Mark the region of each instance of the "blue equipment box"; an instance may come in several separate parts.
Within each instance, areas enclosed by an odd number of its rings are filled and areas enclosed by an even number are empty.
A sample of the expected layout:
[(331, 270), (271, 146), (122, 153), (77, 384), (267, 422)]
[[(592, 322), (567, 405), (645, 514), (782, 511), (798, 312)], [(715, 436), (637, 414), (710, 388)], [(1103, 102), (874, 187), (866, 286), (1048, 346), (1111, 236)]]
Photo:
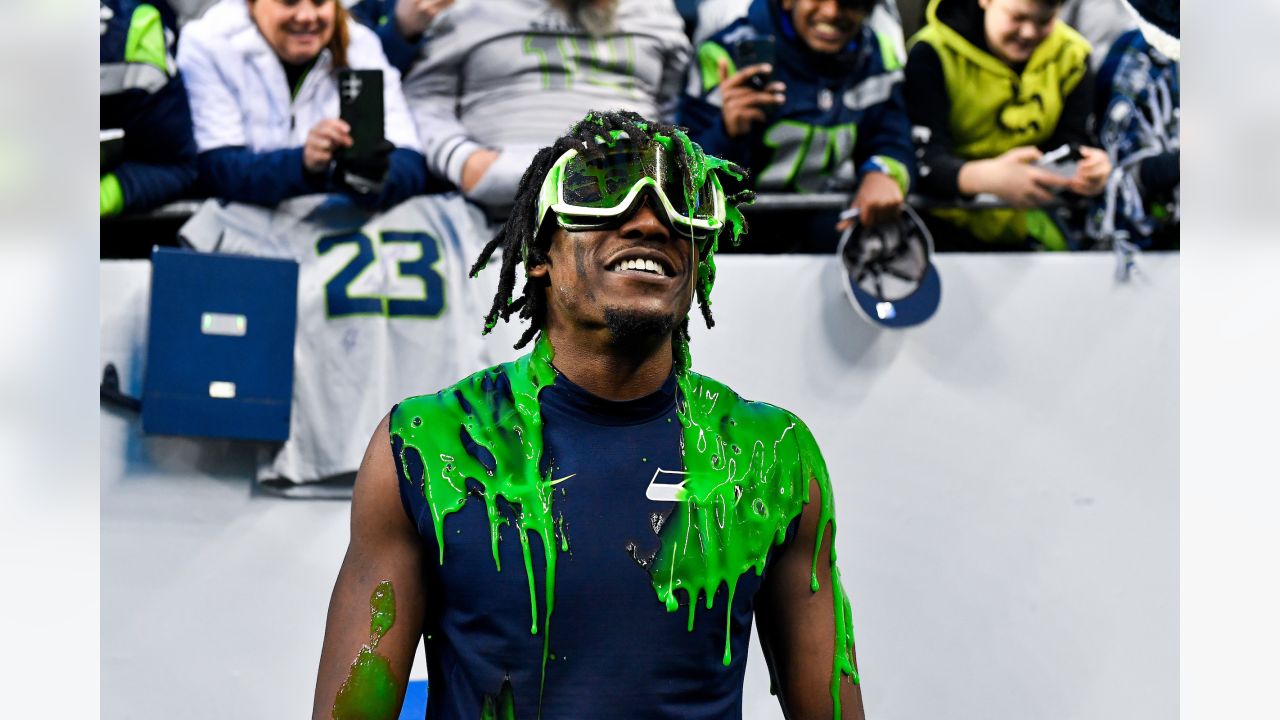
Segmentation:
[(142, 406), (142, 426), (145, 433), (257, 440), (284, 441), (289, 433), (296, 323), (298, 264), (291, 261), (155, 247), (152, 256), (152, 275), (148, 336)]

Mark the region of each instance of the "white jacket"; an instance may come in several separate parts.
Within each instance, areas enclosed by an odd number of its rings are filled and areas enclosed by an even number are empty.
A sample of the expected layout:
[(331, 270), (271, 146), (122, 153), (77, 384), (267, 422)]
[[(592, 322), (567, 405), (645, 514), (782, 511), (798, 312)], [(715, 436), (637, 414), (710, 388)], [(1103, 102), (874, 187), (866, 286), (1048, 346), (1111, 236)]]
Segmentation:
[[(246, 0), (221, 0), (203, 16), (185, 26), (179, 41), (177, 59), (189, 96), (196, 142), (200, 152), (222, 147), (242, 146), (258, 153), (302, 146), (310, 129), (322, 119), (339, 117), (339, 96), (330, 51), (324, 49), (292, 100), (283, 66), (250, 17)], [(400, 73), (386, 61), (377, 35), (354, 20), (349, 21), (348, 65), (355, 69), (381, 69), (384, 73), (385, 138), (396, 146), (421, 152), (420, 141), (401, 90)]]

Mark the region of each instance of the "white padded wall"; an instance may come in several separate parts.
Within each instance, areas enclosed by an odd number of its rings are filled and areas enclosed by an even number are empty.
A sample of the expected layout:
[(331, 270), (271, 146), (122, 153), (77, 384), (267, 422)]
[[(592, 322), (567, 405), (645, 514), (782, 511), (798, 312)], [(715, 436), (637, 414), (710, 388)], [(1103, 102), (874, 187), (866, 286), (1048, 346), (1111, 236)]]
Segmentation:
[[(1146, 255), (1133, 282), (1116, 284), (1108, 255), (947, 256), (939, 257), (944, 303), (929, 324), (909, 331), (877, 331), (855, 316), (839, 290), (837, 265), (827, 257), (722, 257), (712, 332), (694, 322), (694, 366), (748, 396), (788, 407), (806, 420), (824, 449), (837, 493), (839, 561), (853, 605), (868, 716), (881, 720), (1175, 717), (1178, 683), (1178, 255)], [(252, 488), (252, 445), (142, 437), (135, 417), (102, 411), (102, 705), (104, 718), (302, 717), (309, 712), (327, 600), (348, 535), (346, 502), (281, 500)], [(126, 390), (140, 391), (148, 268), (146, 262), (102, 263), (102, 359), (119, 365)], [(780, 717), (757, 652), (749, 665), (744, 714), (747, 719)]]
[[(838, 266), (827, 258), (726, 257), (715, 292), (716, 328), (693, 333), (694, 365), (749, 397), (787, 406), (807, 421), (825, 451), (836, 492), (840, 565), (851, 596), (868, 717), (880, 720), (1176, 717), (1178, 692), (1178, 256), (1147, 256), (1132, 283), (1116, 284), (1110, 255), (943, 256), (938, 259), (943, 285), (943, 303), (929, 324), (906, 331), (876, 330), (854, 315), (838, 288)], [(749, 671), (746, 718), (780, 717), (758, 654)]]

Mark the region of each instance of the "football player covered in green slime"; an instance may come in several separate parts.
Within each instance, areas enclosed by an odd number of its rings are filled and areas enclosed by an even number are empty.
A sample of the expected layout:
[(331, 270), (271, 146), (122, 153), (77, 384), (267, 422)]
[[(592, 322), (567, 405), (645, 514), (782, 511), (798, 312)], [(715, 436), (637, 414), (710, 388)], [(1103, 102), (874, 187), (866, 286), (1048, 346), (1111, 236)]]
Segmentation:
[[(597, 398), (621, 402), (651, 395), (675, 372), (682, 481), (668, 489), (675, 507), (659, 533), (660, 545), (648, 568), (654, 601), (674, 613), (683, 607), (692, 633), (698, 604), (725, 613), (724, 665), (730, 665), (729, 625), (738, 581), (748, 572), (765, 576), (753, 605), (775, 689), (788, 716), (863, 718), (850, 609), (835, 563), (833, 502), (827, 469), (811, 432), (795, 415), (772, 405), (744, 400), (726, 386), (691, 369), (687, 315), (696, 299), (709, 326), (717, 244), (723, 229), (735, 240), (744, 227), (736, 205), (749, 200), (737, 167), (706, 155), (679, 130), (624, 113), (592, 114), (534, 159), (507, 224), (486, 248), (472, 274), (501, 246), (502, 266), (497, 298), (486, 320), (486, 330), (515, 314), (532, 322), (517, 347), (535, 340), (532, 353), (468, 377), (449, 389), (403, 401), (375, 433), (357, 479), (352, 510), (352, 539), (333, 597), (316, 695), (315, 718), (328, 717), (343, 674), (366, 640), (354, 631), (356, 597), (387, 576), (400, 588), (401, 618), (422, 618), (433, 599), (426, 597), (422, 566), (446, 562), (448, 517), (474, 502), (484, 507), (495, 572), (518, 572), (527, 579), (529, 635), (542, 635), (541, 683), (547, 683), (550, 636), (555, 632), (557, 562), (569, 547), (556, 506), (557, 482), (544, 456), (541, 393), (562, 375)], [(430, 553), (400, 504), (398, 478), (405, 478), (426, 501), (438, 554)], [(395, 676), (406, 677), (421, 629), (399, 625), (380, 642)], [(507, 682), (484, 691), (482, 716), (538, 717), (542, 708), (516, 708)], [(515, 528), (524, 567), (504, 567), (499, 558), (500, 529), (506, 524)], [(514, 297), (515, 268), (524, 264), (527, 283), (521, 297)], [(610, 638), (600, 638), (600, 653), (609, 653)]]

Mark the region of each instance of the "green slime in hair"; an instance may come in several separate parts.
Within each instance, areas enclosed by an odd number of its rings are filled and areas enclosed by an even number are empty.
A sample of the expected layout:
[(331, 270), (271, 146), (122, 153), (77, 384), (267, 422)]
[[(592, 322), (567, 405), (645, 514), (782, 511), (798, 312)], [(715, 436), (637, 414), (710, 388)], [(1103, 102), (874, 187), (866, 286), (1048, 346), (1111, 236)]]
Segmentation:
[(398, 715), (399, 689), (387, 659), (375, 652), (381, 640), (394, 624), (396, 613), (393, 588), (390, 581), (382, 581), (375, 588), (370, 597), (370, 640), (360, 650), (336, 696), (332, 711), (333, 720), (395, 719)]
[[(670, 152), (674, 152), (675, 143), (680, 142), (690, 172), (684, 188), (686, 209), (690, 220), (694, 220), (694, 210), (698, 204), (699, 189), (709, 182), (713, 172), (742, 182), (746, 174), (737, 164), (708, 154), (683, 131), (676, 129), (671, 134), (654, 133), (651, 140)], [(719, 240), (722, 228), (716, 228), (704, 235), (696, 235), (693, 240), (696, 245), (698, 261), (695, 285), (709, 308), (711, 304), (711, 292), (716, 276), (716, 265), (714, 257), (719, 248)], [(737, 246), (746, 227), (745, 218), (736, 204), (726, 202), (725, 219), (729, 226), (732, 243)], [(610, 175), (602, 170), (594, 173), (600, 195), (618, 200), (629, 188), (614, 188), (609, 186)], [(606, 136), (597, 135), (596, 140), (610, 146), (630, 140), (622, 137), (622, 132), (614, 130)], [(681, 353), (676, 358), (677, 368), (688, 368), (687, 353)], [(603, 125), (602, 119), (590, 113), (582, 122)], [(643, 122), (637, 122), (640, 128), (647, 131), (649, 126)]]
[[(729, 625), (737, 581), (748, 569), (762, 575), (769, 550), (784, 541), (788, 527), (809, 501), (810, 478), (819, 486), (820, 514), (810, 576), (810, 590), (819, 591), (818, 559), (828, 525), (831, 529), (830, 573), (836, 629), (830, 689), (836, 718), (840, 715), (839, 681), (846, 675), (860, 682), (853, 658), (854, 639), (850, 606), (836, 564), (834, 515), (829, 475), (814, 437), (797, 417), (775, 406), (743, 400), (725, 385), (689, 370), (691, 360), (687, 340), (677, 343), (675, 365), (681, 398), (677, 407), (685, 472), (684, 500), (663, 529), (663, 540), (652, 573), (657, 598), (671, 613), (679, 609), (678, 589), (688, 597), (688, 628), (692, 631), (698, 598), (711, 610), (718, 587), (726, 585), (724, 665), (731, 664)], [(568, 549), (563, 534), (556, 543), (557, 520), (552, 515), (553, 484), (550, 471), (541, 472), (543, 445), (539, 393), (555, 381), (550, 341), (540, 334), (531, 355), (479, 372), (436, 394), (410, 398), (399, 405), (391, 420), (391, 434), (404, 444), (398, 460), (404, 476), (420, 486), (431, 512), (441, 564), (444, 560), (444, 519), (466, 505), (468, 478), (482, 485), (495, 567), (501, 571), (498, 549), (499, 528), (509, 522), (498, 509), (499, 496), (518, 509), (517, 528), (530, 595), (531, 635), (540, 632), (530, 533), (540, 536), (544, 559), (542, 686), (545, 680), (554, 597), (557, 552)], [(742, 179), (738, 166), (707, 154), (679, 130), (674, 138), (658, 133), (652, 139), (669, 149), (674, 141), (682, 142), (691, 168), (686, 207), (694, 208), (697, 190), (714, 170)], [(708, 305), (716, 271), (719, 231), (694, 240), (698, 245), (697, 286)], [(746, 226), (739, 208), (729, 204), (725, 212), (735, 245)], [(465, 449), (463, 435), (493, 455), (492, 470)], [(494, 391), (499, 375), (506, 375), (512, 391), (510, 398)], [(486, 703), (486, 718), (499, 717), (503, 703)], [(411, 452), (420, 460), (422, 477), (412, 474)]]

